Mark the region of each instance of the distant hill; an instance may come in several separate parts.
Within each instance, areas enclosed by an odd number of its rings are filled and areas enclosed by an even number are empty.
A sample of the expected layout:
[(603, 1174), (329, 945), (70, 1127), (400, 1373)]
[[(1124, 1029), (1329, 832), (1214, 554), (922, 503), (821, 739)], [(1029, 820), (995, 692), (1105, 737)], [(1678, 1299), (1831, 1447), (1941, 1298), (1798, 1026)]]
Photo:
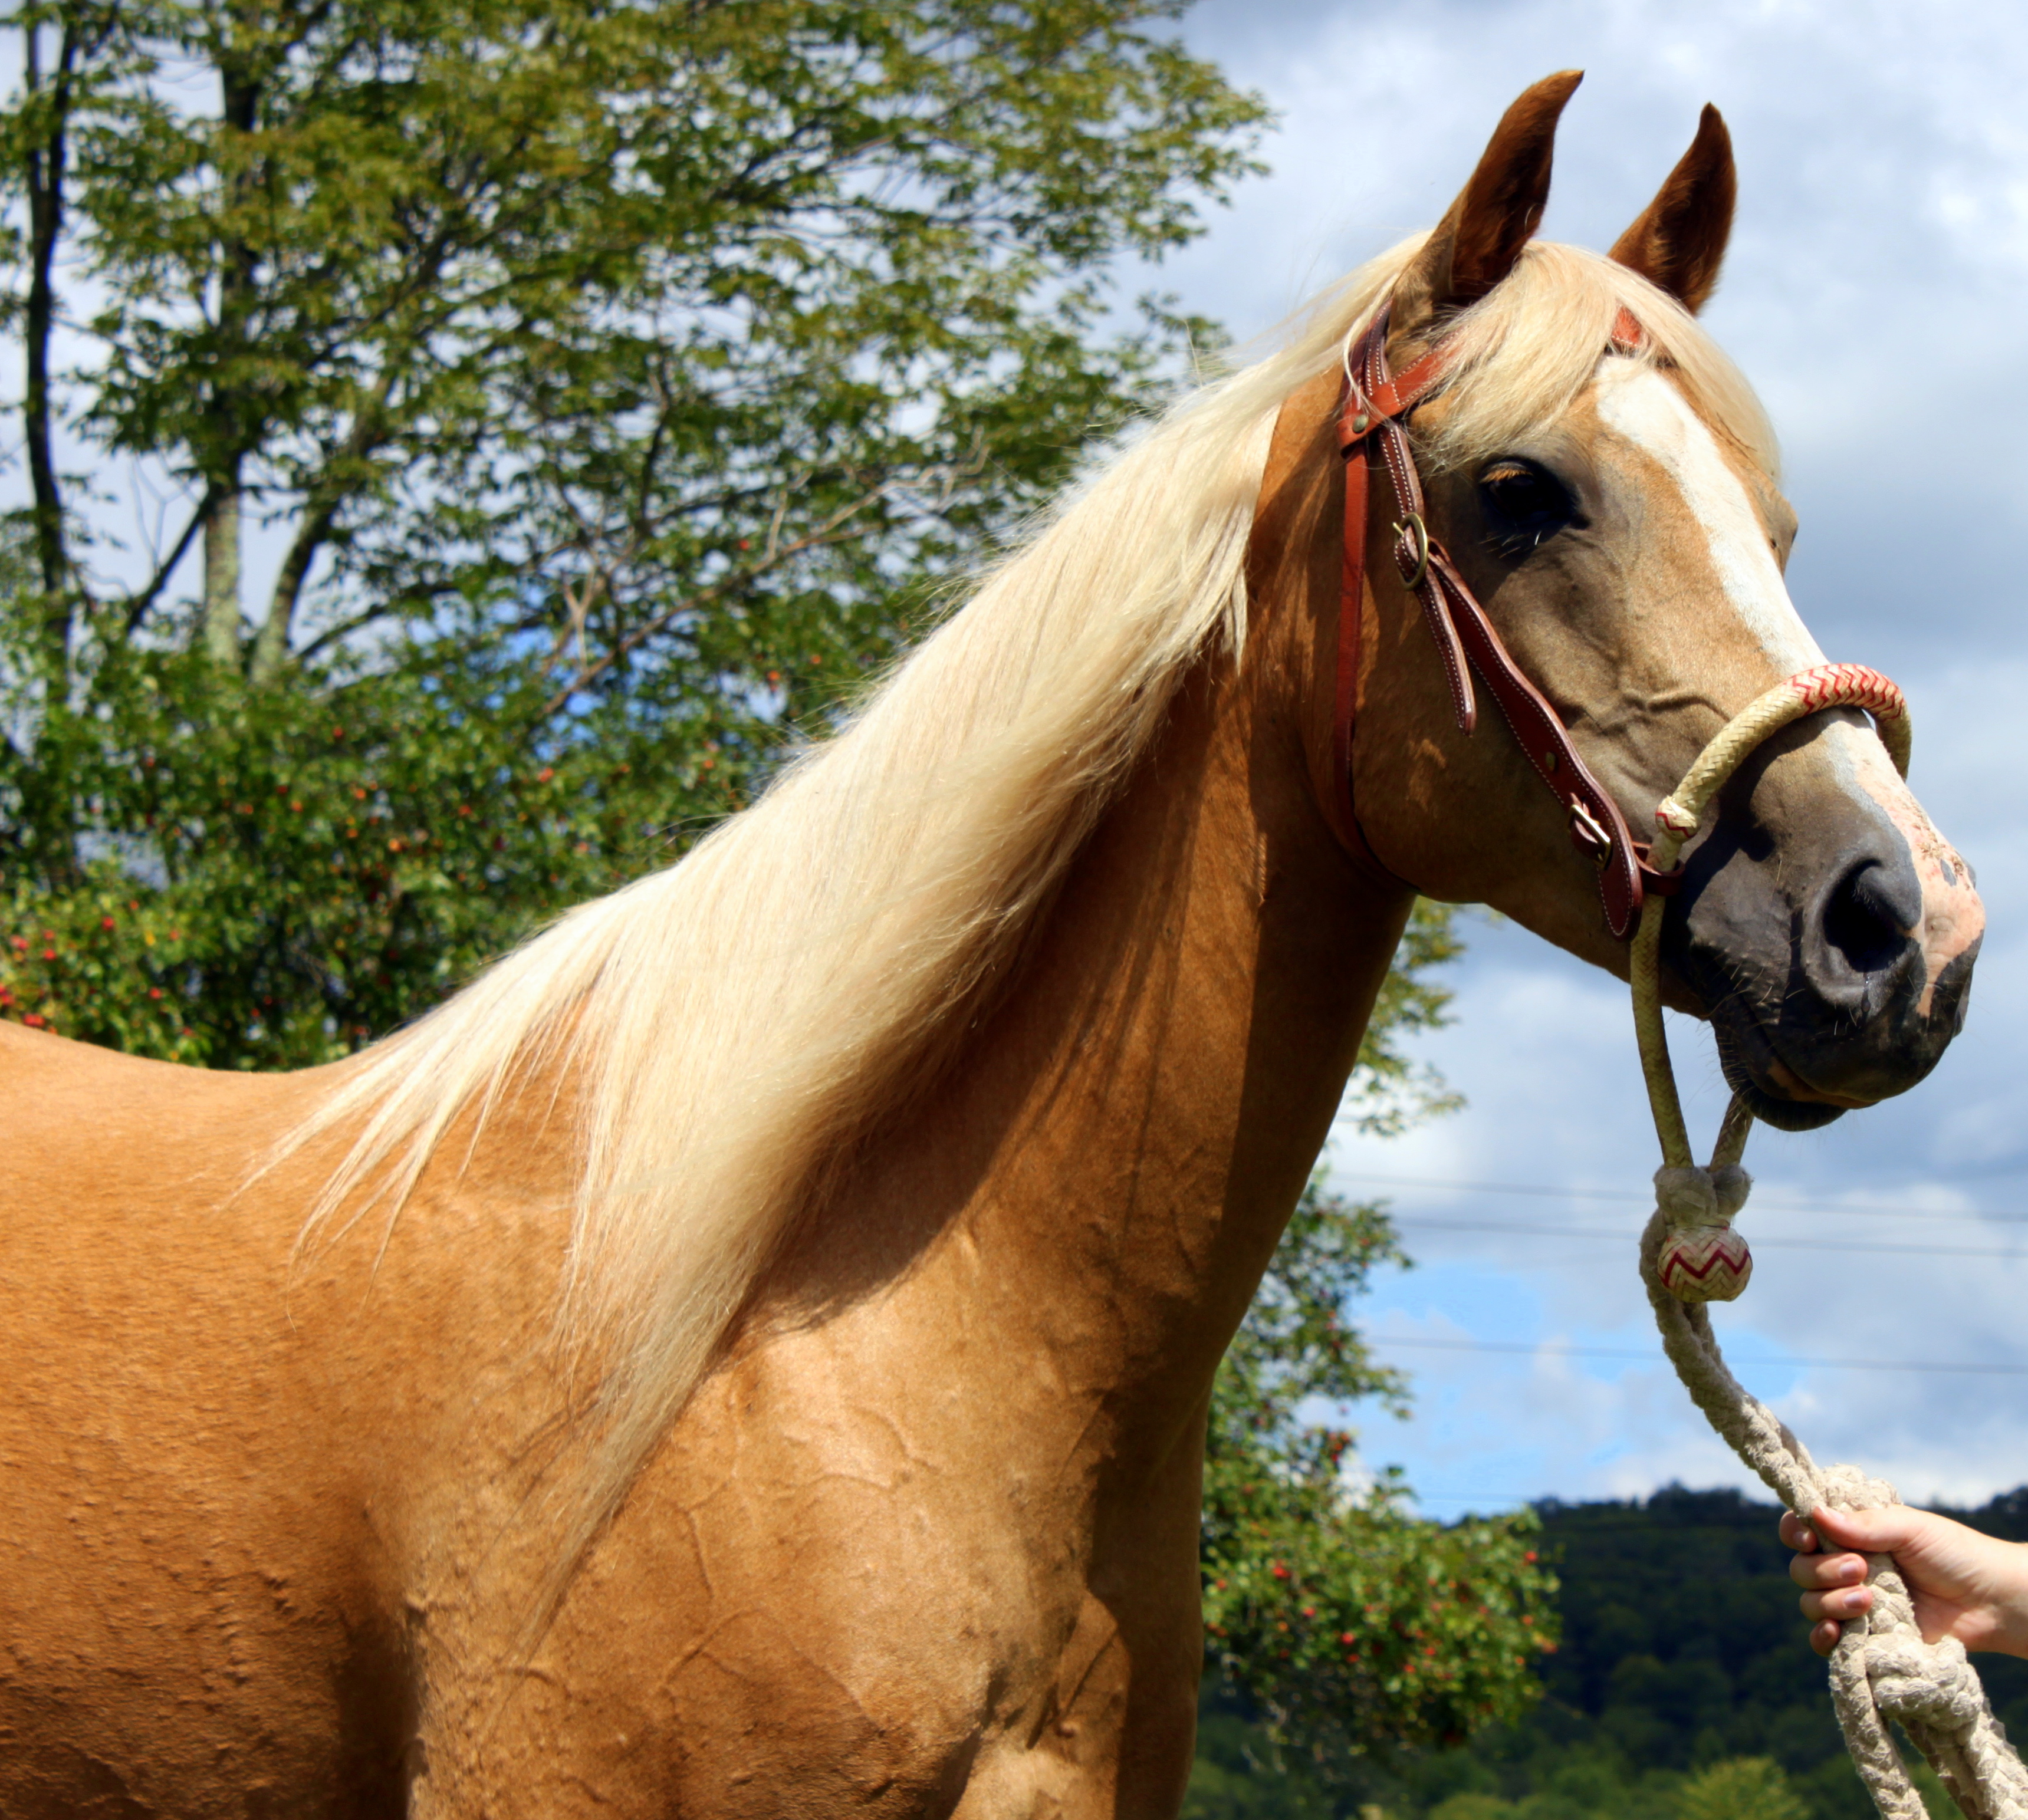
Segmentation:
[[(1562, 1579), (1563, 1646), (1544, 1663), (1545, 1700), (1529, 1722), (1482, 1736), (1462, 1749), (1363, 1766), (1353, 1786), (1326, 1792), (1299, 1763), (1276, 1768), (1245, 1711), (1216, 1690), (1208, 1695), (1190, 1820), (1353, 1820), (1377, 1807), (1385, 1820), (1639, 1820), (1704, 1810), (1689, 1790), (1733, 1786), (1712, 1766), (1757, 1759), (1764, 1795), (1732, 1799), (1736, 1820), (1871, 1820), (1871, 1807), (1847, 1763), (1825, 1689), (1823, 1664), (1808, 1650), (1773, 1507), (1729, 1490), (1695, 1492), (1671, 1486), (1644, 1501), (1541, 1504), (1545, 1544)], [(1982, 1655), (1977, 1660), (1997, 1711), (2014, 1737), (2028, 1739), (2028, 1662)], [(1953, 1516), (1995, 1535), (2028, 1542), (2028, 1486)]]

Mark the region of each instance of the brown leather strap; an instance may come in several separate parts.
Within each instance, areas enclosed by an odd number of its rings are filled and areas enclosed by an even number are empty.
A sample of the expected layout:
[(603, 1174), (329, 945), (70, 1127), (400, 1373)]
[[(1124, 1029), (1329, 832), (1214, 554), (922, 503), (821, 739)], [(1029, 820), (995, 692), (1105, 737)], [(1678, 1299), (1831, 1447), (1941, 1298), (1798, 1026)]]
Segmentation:
[[(1361, 664), (1370, 469), (1377, 464), (1386, 471), (1399, 512), (1392, 552), (1404, 586), (1419, 598), (1446, 676), (1459, 727), (1471, 734), (1478, 722), (1473, 672), (1485, 683), (1530, 764), (1563, 808), (1574, 842), (1595, 861), (1606, 924), (1617, 938), (1631, 936), (1646, 890), (1668, 895), (1680, 884), (1679, 875), (1659, 875), (1647, 863), (1645, 846), (1634, 841), (1617, 805), (1588, 771), (1556, 712), (1515, 662), (1447, 553), (1427, 533), (1423, 489), (1402, 420), (1443, 379), (1449, 350), (1440, 342), (1397, 379), (1389, 375), (1385, 353), (1389, 313), (1384, 306), (1350, 353), (1339, 414), (1340, 449), (1346, 459), (1343, 549), (1333, 742), (1338, 812), (1347, 843), (1360, 859), (1396, 877), (1373, 853), (1358, 821), (1353, 796), (1353, 751)], [(1630, 350), (1643, 338), (1639, 324), (1623, 309), (1612, 332), (1615, 346)]]
[(1353, 803), (1353, 734), (1356, 716), (1358, 686), (1362, 671), (1365, 538), (1369, 488), (1367, 463), (1362, 460), (1345, 462), (1344, 534), (1342, 542), (1341, 602), (1336, 654), (1332, 761), (1340, 836), (1357, 860), (1388, 879), (1407, 884), (1377, 858), (1365, 837)]

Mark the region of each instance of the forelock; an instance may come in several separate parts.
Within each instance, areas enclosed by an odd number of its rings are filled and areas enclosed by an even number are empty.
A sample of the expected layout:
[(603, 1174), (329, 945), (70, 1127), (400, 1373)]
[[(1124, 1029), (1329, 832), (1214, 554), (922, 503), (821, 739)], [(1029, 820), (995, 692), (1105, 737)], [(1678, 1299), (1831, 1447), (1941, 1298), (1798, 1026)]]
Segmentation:
[(1555, 242), (1531, 242), (1511, 274), (1483, 298), (1451, 320), (1443, 332), (1453, 352), (1444, 389), (1449, 406), (1418, 449), (1434, 468), (1469, 466), (1545, 428), (1571, 408), (1612, 347), (1614, 327), (1623, 308), (1645, 331), (1638, 350), (1612, 355), (1668, 369), (1692, 405), (1719, 435), (1737, 443), (1772, 477), (1778, 475), (1779, 449), (1767, 416), (1743, 375), (1695, 319), (1672, 298), (1625, 267), (1594, 253)]

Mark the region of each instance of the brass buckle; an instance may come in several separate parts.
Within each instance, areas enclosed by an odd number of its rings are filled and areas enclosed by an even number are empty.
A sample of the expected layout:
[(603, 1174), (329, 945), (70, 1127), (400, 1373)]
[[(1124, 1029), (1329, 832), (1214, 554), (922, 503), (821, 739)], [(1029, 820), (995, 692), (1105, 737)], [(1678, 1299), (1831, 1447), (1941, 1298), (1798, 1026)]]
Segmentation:
[(1430, 542), (1426, 525), (1419, 513), (1409, 512), (1404, 521), (1393, 523), (1393, 528), (1398, 537), (1410, 538), (1417, 552), (1417, 560), (1412, 572), (1405, 579), (1404, 586), (1412, 594), (1418, 589), (1427, 578), (1430, 560)]
[(1603, 870), (1610, 856), (1612, 845), (1611, 835), (1591, 814), (1582, 802), (1573, 801), (1570, 805), (1572, 830), (1580, 845), (1589, 850), (1596, 866)]

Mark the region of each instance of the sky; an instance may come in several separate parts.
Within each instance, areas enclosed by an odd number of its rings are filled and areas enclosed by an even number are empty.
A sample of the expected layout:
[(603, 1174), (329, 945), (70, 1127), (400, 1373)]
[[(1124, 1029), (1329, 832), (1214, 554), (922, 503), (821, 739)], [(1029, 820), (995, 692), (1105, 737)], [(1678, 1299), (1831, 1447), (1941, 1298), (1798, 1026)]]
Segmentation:
[[(1186, 39), (1276, 109), (1266, 176), (1247, 181), (1164, 275), (1182, 300), (1245, 338), (1265, 334), (1314, 290), (1442, 212), (1512, 97), (1556, 68), (1587, 72), (1564, 119), (1545, 235), (1603, 249), (1640, 212), (1714, 102), (1733, 131), (1741, 176), (1739, 215), (1723, 286), (1704, 320), (1758, 387), (1784, 439), (1786, 486), (1802, 519), (1790, 590), (1826, 654), (1886, 671), (1911, 700), (1916, 793), (1976, 870), (1990, 920), (1965, 1032), (1930, 1078), (1904, 1097), (1810, 1134), (1755, 1134), (1755, 1196), (1740, 1223), (1756, 1246), (1751, 1288), (1716, 1318), (1728, 1353), (1816, 1453), (1888, 1476), (1910, 1500), (1970, 1502), (2028, 1482), (2028, 610), (2019, 547), (2028, 407), (2028, 10), (1999, 7), (1712, 0), (1204, 0), (1185, 20)], [(1470, 914), (1451, 1027), (1419, 1046), (1467, 1100), (1464, 1111), (1387, 1142), (1341, 1127), (1329, 1153), (1334, 1186), (1391, 1204), (1415, 1267), (1386, 1272), (1359, 1311), (1379, 1355), (1413, 1374), (1416, 1414), (1362, 1415), (1367, 1463), (1400, 1463), (1429, 1515), (1752, 1480), (1698, 1418), (1657, 1352), (1634, 1264), (1656, 1156), (1623, 986), (1520, 930)], [(1726, 1100), (1708, 1032), (1672, 1016), (1671, 1037), (1693, 1131), (1707, 1145)]]

